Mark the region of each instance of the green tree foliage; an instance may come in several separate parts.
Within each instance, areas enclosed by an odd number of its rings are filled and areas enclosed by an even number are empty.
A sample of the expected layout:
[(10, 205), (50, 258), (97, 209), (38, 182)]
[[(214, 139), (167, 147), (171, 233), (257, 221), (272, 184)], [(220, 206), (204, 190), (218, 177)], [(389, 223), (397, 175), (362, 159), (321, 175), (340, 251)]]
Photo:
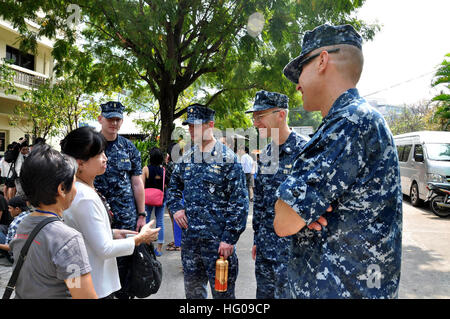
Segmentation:
[(310, 112), (306, 111), (302, 108), (292, 108), (294, 109), (290, 109), (289, 116), (289, 121), (288, 123), (290, 127), (303, 126), (312, 126), (314, 130), (317, 129), (320, 124), (322, 120), (322, 116), (320, 112)]
[(440, 130), (433, 122), (431, 119), (435, 111), (435, 107), (433, 107), (428, 101), (424, 101), (414, 105), (404, 105), (401, 113), (396, 112), (392, 111), (384, 117), (387, 122), (393, 135), (425, 130)]
[(14, 70), (9, 67), (8, 65), (9, 65), (8, 61), (2, 61), (4, 62), (0, 62), (0, 92), (4, 93), (5, 95), (12, 94), (16, 94), (17, 91), (14, 85), (14, 78), (15, 74)]
[(446, 60), (450, 57), (450, 53), (448, 53), (435, 75), (435, 79), (432, 84), (433, 88), (441, 84), (447, 91), (442, 90), (439, 95), (438, 95), (431, 100), (437, 102), (438, 107), (437, 107), (434, 118), (440, 125), (442, 130), (450, 130), (450, 61)]
[(72, 79), (67, 79), (54, 83), (47, 81), (37, 88), (26, 92), (21, 96), (23, 101), (15, 107), (13, 116), (9, 119), (12, 126), (22, 126), (25, 120), (25, 126), (30, 128), (34, 137), (39, 136), (44, 138), (57, 136), (62, 133), (67, 133), (78, 127), (78, 124), (86, 111), (79, 104), (82, 92), (79, 88), (78, 83)]
[[(5, 0), (0, 3), (0, 16), (13, 22), (22, 35), (22, 48), (35, 49), (35, 40), (41, 36), (55, 38), (57, 30), (64, 37), (56, 41), (54, 55), (62, 69), (73, 61), (70, 51), (77, 37), (77, 33), (72, 23), (80, 13), (82, 24), (78, 25), (84, 38), (83, 51), (92, 55), (94, 63), (90, 78), (123, 88), (132, 89), (143, 83), (159, 105), (161, 122), (160, 143), (163, 149), (167, 148), (173, 128), (173, 121), (183, 115), (187, 109), (177, 102), (187, 88), (194, 88), (194, 101), (205, 104), (216, 110), (219, 122), (245, 109), (257, 90), (262, 89), (284, 93), (291, 97), (297, 94), (293, 85), (283, 77), (281, 71), (284, 65), (301, 52), (301, 40), (304, 32), (326, 22), (334, 24), (351, 23), (360, 31), (365, 39), (372, 39), (379, 26), (367, 24), (355, 17), (354, 12), (365, 3), (361, 0), (207, 0), (70, 0), (66, 1), (28, 0), (19, 1)], [(250, 16), (256, 12), (263, 15), (263, 28), (260, 34), (249, 35), (247, 28)], [(25, 18), (35, 20), (41, 27), (37, 33), (26, 28)], [(250, 125), (240, 114), (237, 123)], [(37, 16), (38, 9), (45, 14), (41, 17)]]

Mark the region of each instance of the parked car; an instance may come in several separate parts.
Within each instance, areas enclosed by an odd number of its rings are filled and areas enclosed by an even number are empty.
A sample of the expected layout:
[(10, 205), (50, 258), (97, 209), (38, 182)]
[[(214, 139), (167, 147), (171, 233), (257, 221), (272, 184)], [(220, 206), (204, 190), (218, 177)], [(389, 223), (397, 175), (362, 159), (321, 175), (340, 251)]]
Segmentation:
[(410, 197), (413, 206), (418, 206), (425, 200), (428, 192), (426, 186), (428, 182), (450, 183), (450, 132), (442, 131), (418, 131), (394, 136), (394, 140), (398, 151), (401, 179), (401, 184), (402, 192)]

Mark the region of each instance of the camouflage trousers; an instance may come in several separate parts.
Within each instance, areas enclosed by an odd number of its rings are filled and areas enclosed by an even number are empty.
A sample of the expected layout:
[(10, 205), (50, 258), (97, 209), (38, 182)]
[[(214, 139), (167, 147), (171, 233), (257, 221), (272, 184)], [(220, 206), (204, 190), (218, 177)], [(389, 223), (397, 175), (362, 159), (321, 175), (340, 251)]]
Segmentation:
[(228, 280), (227, 284), (228, 288), (226, 292), (218, 292), (214, 290), (215, 282), (215, 265), (216, 261), (219, 257), (218, 252), (219, 242), (215, 241), (200, 239), (189, 239), (183, 237), (181, 247), (181, 253), (184, 276), (185, 293), (187, 299), (207, 299), (207, 284), (209, 282), (214, 299), (235, 299), (235, 283), (238, 273), (238, 259), (235, 251), (227, 259), (229, 263), (228, 274)]
[(291, 299), (287, 274), (287, 266), (286, 264), (264, 258), (259, 254), (257, 253), (255, 263), (255, 274), (257, 286), (256, 297), (258, 299)]

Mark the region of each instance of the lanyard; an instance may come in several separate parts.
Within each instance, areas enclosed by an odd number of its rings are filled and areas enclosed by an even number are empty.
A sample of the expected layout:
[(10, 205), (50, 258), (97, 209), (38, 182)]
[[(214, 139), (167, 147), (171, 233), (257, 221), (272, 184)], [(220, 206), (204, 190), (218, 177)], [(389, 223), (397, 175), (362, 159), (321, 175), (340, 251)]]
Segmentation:
[(39, 210), (40, 209), (35, 209), (35, 211), (42, 213), (49, 214), (53, 215), (59, 218), (61, 217), (55, 213), (47, 211)]

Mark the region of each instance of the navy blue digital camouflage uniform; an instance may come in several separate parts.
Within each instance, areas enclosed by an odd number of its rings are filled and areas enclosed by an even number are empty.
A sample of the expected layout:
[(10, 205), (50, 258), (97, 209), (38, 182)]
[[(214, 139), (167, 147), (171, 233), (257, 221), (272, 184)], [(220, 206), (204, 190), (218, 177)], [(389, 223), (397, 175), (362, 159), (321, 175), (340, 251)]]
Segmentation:
[[(173, 171), (168, 189), (168, 208), (173, 214), (184, 208), (188, 223), (188, 228), (182, 231), (181, 255), (184, 274), (184, 279), (186, 298), (191, 299), (207, 298), (207, 285), (209, 281), (214, 298), (235, 298), (235, 283), (238, 273), (238, 260), (235, 250), (228, 260), (229, 264), (228, 277), (228, 291), (219, 293), (214, 290), (215, 276), (215, 262), (219, 258), (218, 249), (221, 241), (235, 246), (240, 235), (245, 229), (248, 212), (248, 195), (244, 173), (236, 155), (222, 143), (216, 142), (213, 149), (208, 152), (201, 152), (196, 144), (178, 160)], [(188, 120), (184, 123), (191, 123), (195, 121), (205, 122), (213, 118), (213, 113), (199, 106), (188, 107)]]
[[(296, 234), (292, 243), (291, 259), (288, 265), (288, 275), (292, 298), (396, 298), (398, 294), (401, 260), (402, 198), (397, 151), (390, 131), (382, 115), (371, 107), (354, 88), (343, 93), (334, 103), (313, 137), (306, 145), (294, 165), (292, 174), (277, 190), (276, 195), (293, 208), (308, 225), (324, 215), (329, 223), (321, 232), (309, 230), (306, 226)], [(309, 39), (327, 32), (331, 26), (322, 26), (315, 29), (316, 34)], [(324, 213), (331, 203), (333, 209), (332, 213)], [(355, 31), (349, 30), (349, 34), (356, 39)], [(290, 80), (296, 83), (299, 78), (291, 77)], [(291, 75), (296, 72), (286, 72)]]
[[(113, 214), (112, 229), (126, 229), (136, 231), (138, 214), (131, 180), (132, 176), (140, 176), (142, 173), (140, 152), (136, 148), (132, 142), (119, 135), (115, 141), (108, 141), (105, 151), (107, 158), (107, 168), (104, 174), (96, 177), (94, 181), (94, 185), (99, 192), (105, 197), (110, 207)], [(126, 287), (128, 275), (132, 260), (132, 256), (117, 257), (118, 268), (120, 280), (122, 288), (114, 294), (119, 299), (128, 299), (129, 297)], [(123, 112), (124, 106), (118, 102), (109, 102), (101, 105), (102, 111), (102, 115), (106, 118), (123, 118)]]
[[(115, 141), (108, 141), (105, 153), (107, 157), (107, 168), (104, 174), (96, 177), (94, 183), (97, 190), (105, 197), (109, 204), (114, 215), (112, 228), (121, 229), (136, 230), (137, 220), (137, 210), (131, 180), (131, 176), (140, 176), (142, 173), (140, 152), (136, 148), (132, 142), (119, 135)], [(123, 105), (117, 102), (109, 102), (102, 105), (102, 115), (106, 117), (122, 117)]]
[[(275, 214), (274, 206), (277, 199), (275, 193), (280, 184), (289, 176), (294, 162), (306, 141), (299, 135), (293, 131), (282, 145), (278, 146), (272, 142), (262, 151), (258, 165), (258, 172), (255, 182), (253, 213), (254, 246), (256, 245), (255, 275), (257, 284), (256, 299), (290, 298), (287, 276), (287, 263), (289, 259), (290, 237), (280, 237), (275, 233), (273, 223)], [(273, 108), (288, 109), (288, 96), (274, 92), (260, 91), (256, 93), (254, 107), (245, 113), (268, 110)]]

